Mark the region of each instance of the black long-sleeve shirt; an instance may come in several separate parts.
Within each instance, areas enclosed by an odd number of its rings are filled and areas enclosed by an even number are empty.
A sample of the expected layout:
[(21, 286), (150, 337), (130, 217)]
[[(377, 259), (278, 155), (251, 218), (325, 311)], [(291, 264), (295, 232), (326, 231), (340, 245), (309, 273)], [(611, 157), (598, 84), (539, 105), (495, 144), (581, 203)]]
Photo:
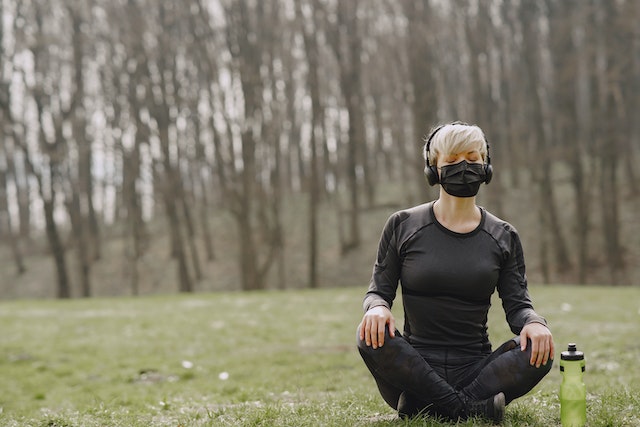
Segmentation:
[(457, 233), (447, 229), (435, 219), (432, 202), (394, 213), (388, 220), (383, 230), (369, 288), (363, 303), (364, 310), (381, 305), (391, 308), (400, 282), (405, 316), (403, 335), (412, 343), (424, 346), (484, 350), (491, 347), (487, 331), (487, 317), (493, 293), (497, 288), (511, 331), (518, 335), (525, 325), (532, 322), (547, 323), (534, 310), (528, 293), (524, 259), (520, 239), (514, 227), (481, 208), (481, 223), (470, 233)]

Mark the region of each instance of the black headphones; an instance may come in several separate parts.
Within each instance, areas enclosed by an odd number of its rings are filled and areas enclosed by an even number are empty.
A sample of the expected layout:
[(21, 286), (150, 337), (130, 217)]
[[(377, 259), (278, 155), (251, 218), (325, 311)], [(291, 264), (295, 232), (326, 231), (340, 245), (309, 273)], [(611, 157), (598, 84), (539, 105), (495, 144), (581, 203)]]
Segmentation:
[[(439, 175), (436, 166), (430, 165), (429, 158), (429, 151), (431, 142), (435, 135), (444, 127), (450, 125), (463, 125), (470, 126), (466, 123), (458, 121), (441, 125), (435, 128), (428, 137), (425, 146), (425, 167), (424, 172), (430, 186), (433, 186), (439, 183)], [(493, 173), (489, 153), (489, 144), (485, 136), (485, 141), (487, 149), (486, 162), (484, 165), (485, 177), (485, 182), (487, 185), (491, 181)]]

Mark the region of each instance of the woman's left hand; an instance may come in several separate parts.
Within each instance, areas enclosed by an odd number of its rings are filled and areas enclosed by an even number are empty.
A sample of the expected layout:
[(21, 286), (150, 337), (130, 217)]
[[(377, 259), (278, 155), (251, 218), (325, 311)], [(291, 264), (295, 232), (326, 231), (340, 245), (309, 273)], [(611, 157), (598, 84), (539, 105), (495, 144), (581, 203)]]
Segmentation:
[(531, 355), (530, 364), (539, 367), (542, 365), (546, 365), (549, 359), (554, 360), (554, 346), (552, 334), (546, 326), (540, 323), (534, 322), (524, 326), (520, 334), (521, 348), (522, 351), (526, 350), (528, 341), (528, 339), (531, 340)]

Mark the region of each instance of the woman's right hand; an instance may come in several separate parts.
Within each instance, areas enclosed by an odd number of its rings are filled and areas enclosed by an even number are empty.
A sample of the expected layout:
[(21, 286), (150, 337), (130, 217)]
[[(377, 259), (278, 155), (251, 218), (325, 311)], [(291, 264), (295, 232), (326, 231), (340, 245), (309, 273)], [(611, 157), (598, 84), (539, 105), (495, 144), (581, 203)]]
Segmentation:
[(390, 337), (395, 338), (395, 320), (391, 311), (386, 306), (377, 306), (370, 309), (365, 313), (361, 323), (358, 327), (360, 339), (365, 341), (367, 346), (371, 346), (375, 349), (384, 345), (385, 329), (388, 323)]

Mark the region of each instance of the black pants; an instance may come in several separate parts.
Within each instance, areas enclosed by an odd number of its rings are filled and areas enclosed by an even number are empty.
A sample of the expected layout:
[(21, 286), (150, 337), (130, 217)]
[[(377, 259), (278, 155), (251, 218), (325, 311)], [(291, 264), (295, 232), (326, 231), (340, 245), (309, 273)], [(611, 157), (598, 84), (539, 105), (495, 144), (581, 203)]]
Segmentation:
[(445, 407), (454, 403), (460, 393), (472, 400), (483, 400), (503, 391), (507, 403), (529, 392), (552, 368), (552, 360), (538, 368), (530, 365), (531, 351), (530, 342), (525, 351), (521, 351), (519, 336), (507, 341), (494, 351), (474, 354), (468, 352), (443, 349), (423, 349), (414, 347), (396, 330), (395, 338), (391, 338), (386, 330), (384, 346), (374, 349), (358, 338), (358, 349), (365, 363), (373, 375), (383, 399), (394, 409), (398, 409), (398, 399), (403, 392), (415, 401), (423, 409), (436, 407), (435, 411), (425, 410), (438, 416), (438, 407)]

